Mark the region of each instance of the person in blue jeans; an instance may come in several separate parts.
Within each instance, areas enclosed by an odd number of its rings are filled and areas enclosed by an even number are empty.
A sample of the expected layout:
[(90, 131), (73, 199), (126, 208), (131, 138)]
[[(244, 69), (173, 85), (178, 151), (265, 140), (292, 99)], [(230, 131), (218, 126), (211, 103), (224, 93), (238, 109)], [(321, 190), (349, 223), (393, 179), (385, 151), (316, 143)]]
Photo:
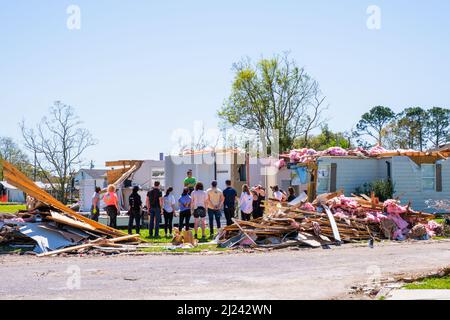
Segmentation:
[(226, 187), (223, 191), (224, 201), (224, 210), (227, 226), (229, 226), (233, 224), (232, 218), (234, 217), (235, 213), (237, 197), (237, 191), (231, 186), (232, 184), (231, 180), (226, 180)]
[(214, 218), (217, 225), (217, 229), (221, 228), (220, 218), (221, 216), (221, 211), (224, 201), (224, 197), (222, 191), (217, 186), (217, 181), (212, 181), (211, 186), (207, 191), (207, 201), (209, 221), (210, 237), (213, 238), (214, 236)]
[[(146, 204), (149, 211), (149, 237), (159, 237), (159, 228), (161, 221), (161, 216), (163, 204), (163, 198), (162, 193), (160, 189), (160, 182), (155, 180), (154, 187), (147, 194), (146, 200)], [(153, 236), (153, 231), (155, 228), (155, 233)]]
[(188, 187), (185, 187), (181, 196), (178, 201), (179, 203), (180, 212), (179, 217), (179, 230), (182, 231), (183, 227), (184, 226), (185, 226), (185, 230), (189, 230), (189, 223), (191, 215), (191, 202), (190, 191)]

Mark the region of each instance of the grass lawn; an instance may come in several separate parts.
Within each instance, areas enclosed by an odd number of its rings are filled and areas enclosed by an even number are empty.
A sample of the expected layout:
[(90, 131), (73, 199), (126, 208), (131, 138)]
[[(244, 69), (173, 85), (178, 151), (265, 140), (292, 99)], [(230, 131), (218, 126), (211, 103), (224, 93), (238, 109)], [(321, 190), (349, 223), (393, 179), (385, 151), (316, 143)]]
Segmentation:
[(404, 288), (407, 289), (450, 289), (450, 276), (446, 276), (448, 277), (439, 278), (435, 277), (430, 278), (417, 282), (405, 285)]
[(191, 253), (195, 253), (213, 251), (224, 251), (228, 250), (224, 248), (220, 248), (215, 244), (201, 244), (201, 243), (196, 247), (192, 248), (180, 249), (182, 248), (176, 249), (169, 249), (165, 247), (170, 245), (168, 244), (165, 245), (161, 244), (146, 248), (142, 248), (138, 250), (145, 252), (171, 252), (180, 253), (184, 252)]
[(33, 248), (14, 248), (8, 245), (0, 245), (0, 254), (17, 254), (24, 253), (28, 251), (33, 251)]
[(443, 218), (438, 218), (433, 220), (435, 221), (435, 222), (440, 224), (444, 223), (445, 219)]
[(24, 205), (13, 205), (6, 203), (0, 203), (0, 213), (15, 213), (20, 210), (26, 210), (26, 206)]
[[(183, 252), (194, 253), (212, 251), (226, 251), (227, 249), (222, 248), (218, 248), (216, 244), (207, 243), (211, 241), (209, 229), (205, 230), (205, 237), (203, 240), (201, 237), (201, 230), (199, 230), (198, 238), (199, 242), (198, 246), (194, 248), (178, 249), (168, 249), (167, 247), (171, 246), (172, 237), (166, 236), (164, 229), (160, 229), (159, 232), (160, 236), (156, 238), (154, 237), (150, 238), (148, 237), (149, 233), (149, 229), (142, 229), (140, 232), (141, 239), (149, 243), (155, 244), (153, 246), (139, 249), (140, 251), (147, 252), (174, 252), (179, 253)], [(123, 231), (128, 232), (125, 228)], [(216, 228), (214, 232), (217, 232)], [(190, 230), (193, 232), (193, 229)]]
[[(162, 243), (164, 244), (171, 243), (172, 237), (170, 237), (166, 236), (164, 229), (159, 229), (159, 235), (161, 236), (154, 238), (156, 237), (149, 238), (149, 231), (146, 227), (146, 229), (141, 229), (140, 232), (141, 239), (147, 242), (154, 243)], [(198, 237), (199, 243), (205, 243), (211, 241), (209, 229), (208, 228), (205, 232), (205, 238), (201, 240), (201, 230), (199, 229)], [(127, 229), (121, 229), (122, 231), (127, 232)], [(133, 229), (133, 233), (135, 233), (135, 229)], [(216, 228), (214, 232), (217, 232)], [(190, 230), (193, 231), (193, 229)]]

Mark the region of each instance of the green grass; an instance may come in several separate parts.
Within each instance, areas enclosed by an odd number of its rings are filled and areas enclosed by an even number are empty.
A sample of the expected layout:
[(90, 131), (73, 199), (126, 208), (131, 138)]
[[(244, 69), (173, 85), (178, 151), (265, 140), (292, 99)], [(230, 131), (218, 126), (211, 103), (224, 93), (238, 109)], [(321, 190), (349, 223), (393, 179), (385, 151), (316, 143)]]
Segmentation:
[(33, 251), (33, 248), (14, 248), (8, 245), (0, 245), (0, 254), (18, 254), (23, 253), (29, 251)]
[(14, 204), (14, 205), (2, 203), (0, 203), (0, 213), (15, 213), (20, 210), (26, 210), (26, 206), (24, 205), (18, 205)]
[(151, 247), (138, 249), (143, 252), (154, 253), (160, 252), (163, 253), (171, 252), (180, 253), (198, 253), (202, 252), (221, 251), (226, 251), (227, 249), (217, 247), (217, 245), (215, 244), (200, 244), (196, 247), (192, 248), (180, 249), (182, 248), (172, 249), (172, 250), (165, 247), (165, 245), (156, 245)]
[(406, 289), (450, 289), (450, 276), (449, 276), (441, 278), (435, 277), (428, 278), (421, 281), (408, 284), (403, 287)]
[[(147, 242), (152, 243), (160, 243), (164, 244), (171, 243), (172, 239), (172, 237), (167, 237), (165, 233), (164, 229), (160, 229), (159, 232), (160, 237), (154, 238), (156, 237), (149, 238), (149, 231), (146, 227), (146, 229), (141, 229), (140, 232), (141, 239)], [(209, 229), (206, 229), (205, 236), (204, 240), (201, 237), (201, 229), (199, 229), (198, 237), (199, 243), (205, 243), (211, 241)], [(127, 232), (126, 228), (121, 230)], [(133, 233), (135, 233), (135, 229), (133, 229)], [(217, 231), (215, 228), (215, 233), (217, 233)], [(193, 229), (190, 230), (193, 231)]]
[[(185, 252), (190, 253), (195, 253), (213, 251), (226, 251), (227, 249), (222, 248), (218, 248), (216, 244), (206, 244), (211, 241), (209, 229), (205, 229), (205, 238), (201, 238), (201, 231), (200, 229), (197, 238), (199, 242), (198, 246), (193, 248), (179, 249), (175, 249), (171, 250), (165, 247), (171, 246), (172, 237), (166, 236), (164, 229), (160, 229), (159, 232), (160, 236), (156, 238), (149, 238), (149, 229), (142, 229), (140, 232), (141, 239), (142, 239), (148, 243), (154, 244), (154, 246), (138, 249), (143, 252), (155, 253), (159, 252), (164, 253), (170, 252), (181, 253)], [(216, 228), (214, 232), (217, 232)], [(193, 229), (190, 230), (193, 232)]]

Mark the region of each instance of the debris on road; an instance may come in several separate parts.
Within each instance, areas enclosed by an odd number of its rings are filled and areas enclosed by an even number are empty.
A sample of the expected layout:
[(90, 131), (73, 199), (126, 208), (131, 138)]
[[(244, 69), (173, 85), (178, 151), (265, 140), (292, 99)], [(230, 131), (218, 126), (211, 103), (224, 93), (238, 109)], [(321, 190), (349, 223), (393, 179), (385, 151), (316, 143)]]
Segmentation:
[[(138, 242), (139, 235), (127, 236), (122, 232), (89, 219), (77, 213), (63, 204), (41, 189), (37, 187), (34, 183), (8, 162), (2, 161), (4, 175), (7, 181), (36, 200), (36, 205), (32, 208), (12, 214), (0, 214), (0, 244), (17, 245), (27, 245), (34, 244), (34, 252), (39, 256), (44, 256), (77, 251), (92, 248), (105, 252), (114, 252), (124, 250), (130, 251), (129, 246), (121, 246), (118, 242), (132, 241)], [(115, 248), (113, 250), (107, 248)]]
[(264, 217), (249, 221), (234, 220), (234, 224), (223, 228), (222, 232), (217, 236), (218, 246), (223, 247), (246, 246), (268, 248), (282, 248), (292, 246), (307, 246), (315, 248), (345, 242), (371, 241), (384, 239), (395, 240), (401, 240), (412, 239), (425, 240), (439, 234), (444, 229), (441, 225), (432, 220), (435, 215), (414, 211), (408, 205), (403, 206), (396, 200), (379, 201), (372, 193), (371, 198), (366, 195), (345, 197), (342, 192), (331, 193), (319, 195), (313, 203), (300, 203), (294, 206), (274, 200), (269, 200), (264, 203), (265, 213)]

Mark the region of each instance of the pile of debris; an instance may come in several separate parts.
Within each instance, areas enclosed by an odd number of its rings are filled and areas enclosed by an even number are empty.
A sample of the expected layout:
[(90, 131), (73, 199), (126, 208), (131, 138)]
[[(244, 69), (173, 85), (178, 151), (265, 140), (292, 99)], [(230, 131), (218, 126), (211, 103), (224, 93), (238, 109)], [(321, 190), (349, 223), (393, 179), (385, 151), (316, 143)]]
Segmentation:
[(280, 160), (273, 164), (280, 169), (284, 167), (289, 163), (296, 164), (303, 163), (305, 164), (315, 162), (317, 158), (325, 156), (340, 157), (376, 158), (378, 157), (401, 156), (434, 156), (445, 159), (450, 156), (450, 152), (446, 151), (435, 151), (423, 152), (410, 149), (403, 149), (389, 150), (377, 145), (369, 149), (365, 149), (360, 147), (353, 149), (344, 149), (340, 147), (331, 147), (322, 151), (317, 151), (313, 149), (305, 148), (292, 150), (287, 154), (280, 155)]
[(365, 195), (346, 197), (341, 192), (319, 195), (313, 203), (301, 203), (293, 205), (272, 200), (265, 201), (265, 213), (264, 217), (249, 221), (234, 220), (234, 224), (224, 228), (217, 238), (219, 246), (223, 247), (244, 246), (275, 248), (304, 245), (315, 247), (346, 242), (356, 242), (366, 240), (371, 242), (382, 239), (397, 240), (415, 239), (424, 240), (442, 233), (443, 226), (433, 221), (434, 215), (415, 211), (411, 209), (409, 205), (403, 206), (396, 200), (388, 200), (382, 203), (373, 195), (369, 197)]
[(61, 253), (85, 251), (92, 248), (107, 253), (133, 250), (136, 246), (122, 245), (118, 243), (129, 241), (138, 242), (138, 235), (129, 236), (118, 230), (106, 226), (82, 216), (58, 201), (41, 189), (8, 162), (2, 161), (4, 175), (7, 181), (32, 197), (36, 200), (33, 207), (15, 214), (0, 214), (0, 245), (7, 245), (18, 248), (31, 247), (38, 256), (54, 255)]

